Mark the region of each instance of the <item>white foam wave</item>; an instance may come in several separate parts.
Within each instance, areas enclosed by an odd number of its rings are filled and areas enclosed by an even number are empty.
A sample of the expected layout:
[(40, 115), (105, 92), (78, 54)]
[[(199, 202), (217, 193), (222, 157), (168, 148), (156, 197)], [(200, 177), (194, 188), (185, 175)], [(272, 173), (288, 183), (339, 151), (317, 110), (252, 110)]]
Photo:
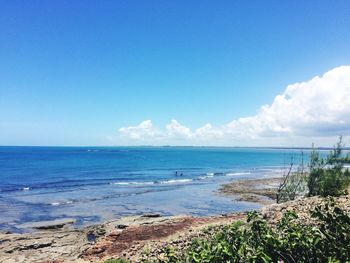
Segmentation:
[(30, 187), (25, 187), (21, 190), (26, 191), (30, 190)]
[(58, 206), (67, 204), (71, 204), (74, 202), (70, 200), (69, 201), (61, 202), (55, 202), (49, 203), (53, 206)]
[(151, 185), (155, 183), (156, 182), (114, 182), (110, 184), (119, 185)]
[(286, 168), (283, 166), (264, 166), (266, 167), (257, 168), (255, 169), (259, 171), (272, 172), (280, 171)]
[(193, 180), (191, 179), (180, 179), (178, 180), (173, 180), (161, 181), (158, 183), (164, 184), (179, 183), (190, 182)]
[(200, 176), (199, 179), (202, 180), (203, 180), (214, 177), (214, 175), (207, 175), (205, 176)]
[(249, 172), (238, 172), (234, 173), (227, 173), (226, 176), (231, 176), (244, 175), (248, 175), (252, 173)]
[(151, 182), (114, 182), (109, 184), (120, 185), (146, 185), (163, 184), (167, 184), (180, 183), (184, 183), (194, 181), (191, 179), (179, 179), (175, 180), (176, 179), (172, 180), (157, 181)]

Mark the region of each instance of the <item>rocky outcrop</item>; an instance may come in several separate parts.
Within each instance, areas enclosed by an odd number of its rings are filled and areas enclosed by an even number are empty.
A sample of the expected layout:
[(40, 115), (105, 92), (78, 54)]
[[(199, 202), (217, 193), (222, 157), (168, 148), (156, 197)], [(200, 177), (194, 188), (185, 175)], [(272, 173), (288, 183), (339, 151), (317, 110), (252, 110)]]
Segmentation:
[(78, 258), (79, 256), (86, 247), (88, 243), (84, 232), (76, 230), (62, 230), (58, 231), (52, 231), (38, 232), (30, 234), (0, 234), (0, 262), (4, 262), (8, 263), (15, 262), (33, 262), (61, 260), (74, 258)]
[(74, 224), (76, 220), (73, 218), (62, 218), (64, 219), (59, 219), (47, 221), (43, 221), (28, 223), (17, 225), (17, 228), (22, 229), (30, 229), (45, 230), (56, 229), (60, 229), (70, 224)]
[[(162, 221), (148, 222), (147, 221), (137, 225), (132, 225), (122, 231), (114, 231), (106, 235), (92, 246), (83, 252), (82, 257), (84, 260), (95, 261), (112, 257), (122, 257), (130, 260), (133, 262), (138, 262), (145, 256), (144, 251), (153, 251), (160, 247), (164, 247), (166, 243), (171, 243), (179, 241), (178, 244), (183, 244), (183, 239), (186, 235), (194, 232), (199, 233), (201, 229), (210, 225), (221, 224), (225, 224), (239, 219), (243, 219), (246, 215), (242, 214), (236, 214), (211, 217), (192, 217), (164, 218)], [(158, 258), (158, 254), (156, 251), (153, 258), (149, 253), (148, 260), (155, 260)], [(150, 218), (157, 218), (155, 217), (147, 217)]]
[(265, 205), (267, 205), (275, 202), (278, 187), (282, 180), (281, 176), (276, 178), (249, 179), (247, 179), (238, 181), (234, 181), (223, 185), (218, 189), (218, 193), (228, 196), (232, 196), (236, 201), (242, 201), (258, 203)]
[[(173, 217), (149, 216), (143, 216), (127, 217), (78, 230), (66, 228), (40, 228), (41, 230), (33, 233), (25, 234), (0, 234), (0, 263), (25, 262), (98, 262), (104, 259), (114, 257), (125, 257), (131, 259), (142, 258), (144, 249), (147, 245), (154, 244), (156, 247), (163, 242), (168, 242), (168, 240), (175, 240), (187, 233), (193, 233), (206, 226), (219, 223), (224, 224), (231, 222), (235, 220), (244, 218), (244, 214), (234, 214), (229, 215), (210, 217), (193, 217), (179, 216)], [(45, 225), (42, 221), (40, 224), (30, 225), (34, 227)]]

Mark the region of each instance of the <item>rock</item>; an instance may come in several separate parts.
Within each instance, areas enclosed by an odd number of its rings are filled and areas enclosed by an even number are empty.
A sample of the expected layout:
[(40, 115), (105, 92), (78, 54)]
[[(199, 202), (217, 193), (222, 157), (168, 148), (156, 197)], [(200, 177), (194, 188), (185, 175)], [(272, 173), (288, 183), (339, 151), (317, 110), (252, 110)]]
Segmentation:
[(45, 231), (26, 234), (12, 234), (0, 235), (0, 240), (3, 240), (0, 244), (0, 263), (15, 262), (21, 262), (25, 263), (38, 262), (73, 262), (78, 258), (82, 251), (89, 244), (83, 232), (78, 230), (59, 229), (54, 231)]
[(161, 215), (159, 214), (145, 214), (140, 217), (149, 218), (154, 218), (161, 217)]
[(128, 227), (128, 225), (120, 224), (119, 224), (115, 227), (118, 229), (124, 229)]
[(50, 230), (63, 228), (66, 225), (75, 223), (76, 220), (73, 218), (65, 218), (63, 219), (59, 219), (47, 221), (32, 222), (23, 224), (17, 225), (17, 228), (22, 229), (28, 228), (32, 228), (40, 230)]
[(97, 228), (95, 232), (96, 236), (102, 236), (106, 234), (106, 230), (102, 227), (98, 227), (100, 228)]
[(89, 243), (95, 243), (96, 242), (96, 238), (97, 238), (95, 234), (92, 232), (91, 232), (87, 234), (87, 239)]

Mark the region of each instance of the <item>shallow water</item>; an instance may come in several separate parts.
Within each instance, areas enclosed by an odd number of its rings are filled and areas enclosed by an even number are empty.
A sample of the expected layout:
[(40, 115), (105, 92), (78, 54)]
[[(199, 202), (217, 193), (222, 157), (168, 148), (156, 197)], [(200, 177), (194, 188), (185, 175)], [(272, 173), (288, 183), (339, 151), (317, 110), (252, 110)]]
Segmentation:
[(284, 163), (288, 163), (291, 153), (298, 154), (298, 151), (269, 149), (233, 148), (174, 147), (0, 147), (0, 229), (16, 231), (16, 225), (28, 222), (69, 217), (77, 218), (77, 226), (99, 222), (121, 216), (148, 213), (160, 213), (165, 215), (184, 214), (204, 216), (259, 208), (259, 205), (245, 202), (236, 202), (231, 198), (218, 195), (216, 191), (220, 184), (238, 179), (270, 177), (281, 175)]

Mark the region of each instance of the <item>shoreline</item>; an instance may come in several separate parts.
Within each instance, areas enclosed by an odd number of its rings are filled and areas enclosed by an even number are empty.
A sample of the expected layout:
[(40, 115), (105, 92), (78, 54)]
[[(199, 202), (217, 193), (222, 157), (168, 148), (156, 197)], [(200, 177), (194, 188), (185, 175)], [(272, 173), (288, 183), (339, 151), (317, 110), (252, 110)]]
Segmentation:
[[(263, 206), (274, 202), (274, 187), (270, 187), (272, 186), (280, 181), (282, 177), (267, 177), (269, 178), (253, 179), (244, 179), (234, 180), (218, 184), (218, 188), (213, 191), (213, 195), (229, 197), (234, 202), (246, 202)], [(17, 224), (14, 229), (0, 229), (0, 234), (8, 233), (11, 234), (27, 234), (34, 233), (41, 230), (54, 230), (59, 229), (80, 230), (97, 225), (104, 224), (110, 221), (120, 220), (124, 218), (141, 216), (146, 216), (150, 214), (166, 217), (174, 217), (181, 215), (181, 213), (175, 214), (160, 213), (156, 211), (154, 212), (147, 212), (139, 214), (131, 215), (116, 216), (112, 218), (101, 221), (88, 224), (79, 224), (77, 219), (73, 217), (59, 217), (45, 220), (35, 221), (29, 221)], [(229, 214), (253, 210), (248, 208), (248, 210), (240, 210), (236, 211), (232, 210), (219, 213), (215, 213), (204, 215), (183, 214), (184, 216), (203, 217), (209, 217), (222, 214)], [(269, 185), (269, 188), (264, 187)]]
[(140, 252), (144, 252), (149, 245), (153, 247), (170, 239), (179, 238), (183, 238), (188, 235), (199, 234), (201, 229), (208, 227), (210, 225), (227, 224), (234, 221), (244, 219), (246, 213), (233, 213), (232, 214), (204, 217), (198, 217), (182, 215), (176, 216), (163, 216), (156, 214), (152, 214), (137, 216), (131, 216), (105, 222), (104, 223), (85, 227), (81, 229), (72, 229), (66, 225), (60, 228), (41, 228), (35, 232), (22, 234), (6, 233), (0, 233), (0, 262), (42, 262), (100, 262), (112, 256), (134, 258), (139, 258), (142, 256)]
[[(23, 229), (31, 229), (31, 232), (17, 233), (0, 233), (0, 262), (56, 262), (55, 259), (59, 262), (92, 262), (99, 261), (112, 255), (126, 257), (135, 260), (141, 257), (139, 251), (152, 250), (149, 246), (153, 247), (160, 242), (164, 242), (169, 239), (179, 238), (189, 240), (194, 236), (201, 235), (200, 230), (210, 225), (227, 224), (234, 221), (244, 219), (246, 212), (235, 212), (228, 214), (201, 217), (184, 215), (170, 216), (163, 216), (159, 214), (146, 214), (138, 216), (129, 216), (111, 220), (101, 223), (83, 227), (74, 227), (75, 218), (67, 218), (48, 221), (44, 221), (22, 224)], [(223, 184), (216, 193), (228, 195), (234, 197), (241, 196), (232, 201), (245, 201), (267, 205), (259, 199), (243, 199), (247, 192), (252, 191), (250, 194), (254, 196), (253, 188), (271, 179), (254, 180), (258, 183), (253, 184), (251, 179), (237, 181)], [(238, 191), (233, 191), (231, 187), (237, 184), (241, 186), (248, 184), (250, 188), (245, 189), (243, 194), (239, 195)]]
[[(78, 263), (91, 262), (102, 262), (107, 259), (114, 258), (124, 258), (134, 262), (139, 262), (146, 259), (152, 261), (160, 261), (164, 259), (164, 248), (168, 246), (174, 247), (176, 251), (182, 251), (188, 247), (193, 238), (205, 238), (213, 235), (225, 225), (238, 220), (245, 221), (247, 212), (240, 212), (213, 216), (198, 217), (182, 215), (174, 216), (162, 216), (158, 214), (147, 214), (139, 216), (129, 216), (78, 229), (73, 229), (68, 222), (61, 221), (49, 224), (50, 228), (39, 224), (39, 229), (33, 233), (17, 234), (0, 233), (0, 263), (23, 262), (57, 263), (66, 262), (74, 262)], [(254, 184), (251, 179), (223, 184), (216, 194), (232, 195), (234, 200), (245, 198), (251, 188), (251, 195), (258, 196), (259, 202), (266, 197), (266, 191), (261, 189), (268, 189), (267, 194), (269, 195), (273, 185), (279, 180), (275, 178), (263, 178)], [(318, 197), (303, 198), (280, 204), (264, 203), (260, 212), (267, 220), (273, 224), (280, 219), (283, 213), (288, 210), (296, 210), (303, 221), (308, 220), (307, 210), (325, 200)], [(350, 195), (336, 198), (350, 215)], [(270, 187), (262, 187), (265, 183)]]

